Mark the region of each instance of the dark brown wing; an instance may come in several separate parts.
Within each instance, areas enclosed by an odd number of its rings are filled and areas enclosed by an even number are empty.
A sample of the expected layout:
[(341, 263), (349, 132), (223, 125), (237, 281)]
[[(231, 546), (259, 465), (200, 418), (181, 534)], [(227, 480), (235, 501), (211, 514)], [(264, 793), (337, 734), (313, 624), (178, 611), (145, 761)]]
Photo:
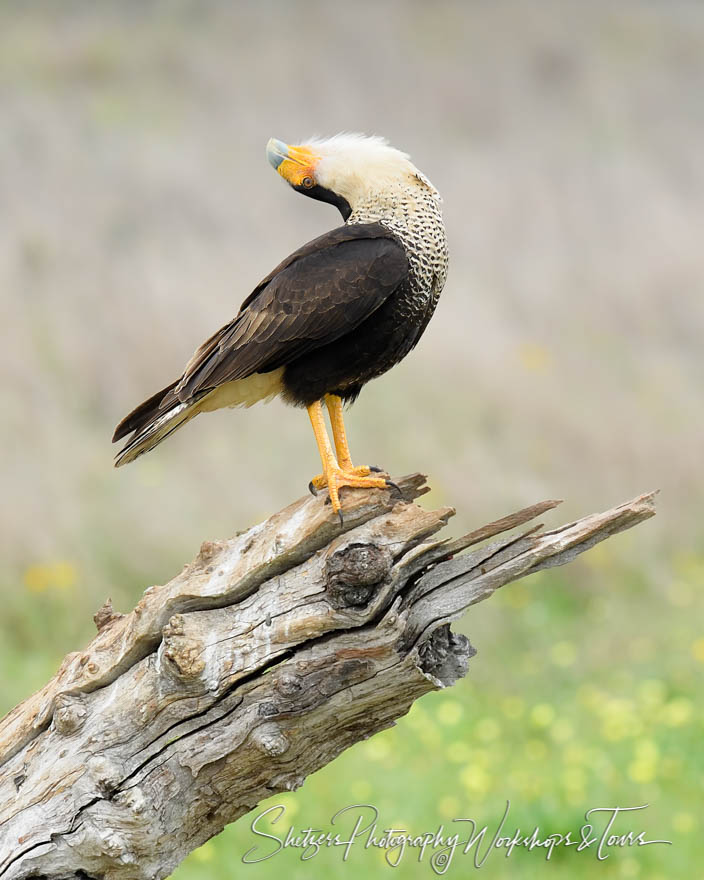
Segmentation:
[(138, 431), (166, 409), (162, 404), (171, 397), (172, 402), (176, 401), (173, 391), (177, 384), (175, 382), (158, 392), (138, 406), (131, 412), (117, 425), (112, 438), (113, 443), (125, 437), (134, 431)]
[(352, 330), (377, 309), (407, 278), (409, 267), (405, 250), (393, 234), (380, 224), (359, 224), (340, 227), (314, 240), (293, 254), (264, 279), (244, 302), (238, 315), (198, 349), (173, 393), (178, 400), (186, 401), (223, 383), (283, 366), (310, 350), (334, 341)]

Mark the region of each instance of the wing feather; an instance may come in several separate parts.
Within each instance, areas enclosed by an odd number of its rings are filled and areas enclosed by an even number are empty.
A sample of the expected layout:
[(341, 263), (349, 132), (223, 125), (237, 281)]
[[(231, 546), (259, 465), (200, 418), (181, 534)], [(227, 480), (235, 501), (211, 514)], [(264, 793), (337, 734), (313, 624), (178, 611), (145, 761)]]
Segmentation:
[(174, 392), (178, 400), (188, 401), (198, 394), (224, 383), (281, 367), (313, 349), (334, 341), (352, 330), (370, 315), (403, 283), (410, 269), (405, 251), (392, 233), (380, 224), (361, 224), (341, 227), (320, 237), (293, 254), (266, 278), (244, 302), (238, 315), (203, 344), (192, 358)]

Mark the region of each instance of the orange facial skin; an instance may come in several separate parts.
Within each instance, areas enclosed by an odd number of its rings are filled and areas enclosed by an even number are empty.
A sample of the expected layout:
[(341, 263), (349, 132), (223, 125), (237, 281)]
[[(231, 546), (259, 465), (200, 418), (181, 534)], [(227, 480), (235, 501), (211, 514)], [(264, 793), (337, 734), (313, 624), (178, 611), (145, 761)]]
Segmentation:
[(286, 145), (286, 154), (275, 170), (292, 186), (308, 188), (314, 186), (316, 181), (315, 170), (320, 157), (308, 147)]

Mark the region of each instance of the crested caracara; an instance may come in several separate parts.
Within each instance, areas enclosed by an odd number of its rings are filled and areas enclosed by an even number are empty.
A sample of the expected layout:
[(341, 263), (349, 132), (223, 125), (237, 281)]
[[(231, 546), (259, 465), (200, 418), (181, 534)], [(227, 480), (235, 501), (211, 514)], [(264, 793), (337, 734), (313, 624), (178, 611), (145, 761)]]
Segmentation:
[[(415, 347), (435, 308), (447, 274), (448, 252), (438, 192), (402, 151), (395, 150), (380, 138), (345, 134), (326, 139), (314, 139), (296, 147), (271, 138), (267, 146), (267, 158), (280, 175), (297, 191), (337, 207), (345, 223), (304, 245), (279, 264), (245, 299), (237, 315), (199, 347), (177, 380), (148, 399), (122, 420), (115, 430), (113, 442), (132, 435), (115, 460), (119, 467), (151, 449), (199, 413), (226, 407), (251, 405), (278, 395), (291, 404), (308, 408), (324, 471), (310, 483), (312, 492), (327, 487), (334, 511), (340, 514), (339, 490), (343, 487), (387, 487), (390, 481), (371, 472), (379, 469), (352, 465), (342, 417), (342, 403), (354, 401), (365, 383), (390, 369)], [(334, 441), (334, 452), (326, 430), (321, 402), (325, 401), (329, 413)]]

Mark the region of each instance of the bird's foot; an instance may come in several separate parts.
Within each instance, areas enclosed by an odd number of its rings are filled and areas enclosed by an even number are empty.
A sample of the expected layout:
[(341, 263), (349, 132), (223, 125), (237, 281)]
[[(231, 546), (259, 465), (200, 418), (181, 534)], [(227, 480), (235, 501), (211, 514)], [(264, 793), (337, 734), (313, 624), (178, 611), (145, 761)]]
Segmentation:
[(327, 487), (329, 494), (329, 502), (343, 523), (340, 500), (340, 490), (345, 487), (356, 488), (394, 488), (400, 495), (401, 489), (390, 480), (384, 477), (370, 477), (369, 474), (373, 471), (381, 473), (380, 469), (367, 466), (354, 467), (345, 471), (338, 465), (328, 468), (327, 473), (315, 476), (309, 485), (310, 490), (315, 494), (321, 489)]
[[(366, 477), (373, 473), (386, 473), (382, 468), (372, 465), (354, 466), (339, 465), (339, 471), (347, 477)], [(317, 495), (320, 490), (328, 487), (327, 476), (323, 473), (314, 477), (309, 484), (309, 490), (313, 495)]]

